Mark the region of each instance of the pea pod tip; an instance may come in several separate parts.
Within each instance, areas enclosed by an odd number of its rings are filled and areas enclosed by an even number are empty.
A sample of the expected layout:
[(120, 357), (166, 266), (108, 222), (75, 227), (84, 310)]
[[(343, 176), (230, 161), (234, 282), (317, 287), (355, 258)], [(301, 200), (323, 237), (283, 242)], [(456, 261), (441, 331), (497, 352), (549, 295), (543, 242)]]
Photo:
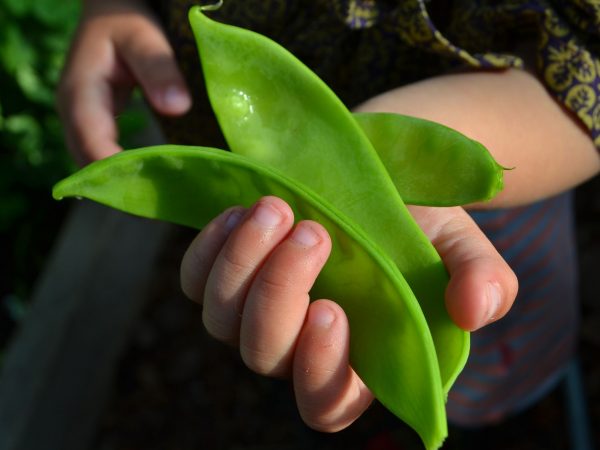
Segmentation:
[(52, 191), (52, 196), (55, 201), (60, 201), (68, 197), (74, 197), (78, 199), (82, 198), (73, 188), (72, 179), (72, 175), (59, 181), (53, 186)]
[(63, 200), (65, 196), (61, 189), (62, 182), (58, 182), (53, 188), (52, 191), (52, 195), (53, 199), (58, 201)]

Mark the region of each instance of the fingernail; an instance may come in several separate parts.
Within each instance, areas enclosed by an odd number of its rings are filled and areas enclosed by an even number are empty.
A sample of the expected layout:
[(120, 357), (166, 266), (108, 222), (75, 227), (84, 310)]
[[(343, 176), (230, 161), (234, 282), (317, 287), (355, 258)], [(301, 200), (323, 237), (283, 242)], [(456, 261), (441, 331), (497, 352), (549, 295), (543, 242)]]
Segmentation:
[(307, 247), (311, 247), (315, 245), (320, 241), (320, 237), (310, 225), (303, 223), (297, 225), (292, 234), (291, 239), (303, 246)]
[(267, 203), (259, 202), (255, 208), (253, 215), (253, 219), (262, 226), (268, 228), (273, 228), (280, 224), (282, 220), (282, 215), (280, 211), (273, 206)]
[(225, 220), (225, 224), (224, 226), (226, 231), (229, 232), (233, 230), (240, 222), (244, 214), (243, 211), (239, 210), (234, 210), (229, 213)]
[(188, 109), (191, 105), (191, 101), (188, 94), (184, 90), (177, 86), (168, 86), (164, 92), (163, 96), (163, 100), (166, 107), (172, 110), (180, 111), (184, 111)]
[(499, 311), (502, 296), (500, 286), (496, 283), (488, 283), (487, 288), (487, 304), (486, 323), (495, 320)]
[(330, 328), (335, 319), (335, 315), (332, 309), (326, 306), (320, 305), (321, 306), (311, 309), (311, 321), (314, 326), (321, 328), (326, 329)]

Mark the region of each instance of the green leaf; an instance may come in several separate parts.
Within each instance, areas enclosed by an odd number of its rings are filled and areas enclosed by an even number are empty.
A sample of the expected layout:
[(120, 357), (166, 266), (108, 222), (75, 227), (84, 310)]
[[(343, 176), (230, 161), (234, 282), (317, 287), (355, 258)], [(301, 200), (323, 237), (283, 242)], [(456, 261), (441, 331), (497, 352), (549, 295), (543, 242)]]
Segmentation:
[(65, 0), (61, 1), (53, 0), (36, 0), (32, 8), (34, 16), (43, 23), (47, 25), (56, 27), (56, 26), (67, 23), (72, 26), (76, 22), (72, 19), (76, 18), (79, 10), (79, 2), (74, 0)]
[(28, 115), (22, 114), (11, 116), (5, 119), (4, 124), (5, 131), (9, 134), (9, 138), (12, 138), (13, 144), (20, 156), (26, 160), (31, 166), (39, 166), (43, 161), (43, 155), (41, 150), (42, 130), (40, 125), (34, 117)]
[(35, 119), (31, 116), (23, 114), (19, 115), (12, 115), (5, 119), (5, 126), (6, 130), (12, 133), (19, 134), (39, 134), (39, 125)]
[(4, 231), (8, 229), (10, 225), (23, 216), (26, 211), (27, 211), (29, 204), (27, 197), (21, 193), (2, 193), (0, 200), (2, 207), (0, 213), (0, 231)]
[(53, 90), (43, 83), (38, 74), (31, 65), (21, 65), (16, 72), (16, 79), (23, 92), (31, 101), (43, 104), (52, 107), (54, 103), (54, 95)]
[(21, 17), (27, 14), (31, 10), (35, 0), (2, 0), (3, 5), (13, 14), (18, 17)]
[(19, 67), (25, 66), (29, 66), (36, 63), (37, 59), (37, 55), (34, 48), (30, 44), (19, 28), (13, 24), (7, 24), (4, 30), (4, 40), (0, 42), (0, 61), (8, 73), (15, 73)]

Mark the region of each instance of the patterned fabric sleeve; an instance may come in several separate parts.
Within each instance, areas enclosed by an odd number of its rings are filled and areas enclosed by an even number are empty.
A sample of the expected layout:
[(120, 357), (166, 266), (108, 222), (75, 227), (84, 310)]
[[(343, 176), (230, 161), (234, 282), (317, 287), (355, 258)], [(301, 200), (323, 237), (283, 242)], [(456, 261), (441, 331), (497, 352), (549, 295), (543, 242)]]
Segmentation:
[[(410, 45), (447, 56), (452, 55), (465, 64), (474, 68), (494, 68), (523, 67), (523, 59), (508, 52), (494, 52), (489, 50), (498, 47), (498, 40), (506, 41), (507, 36), (498, 31), (519, 24), (534, 31), (537, 41), (537, 70), (540, 78), (555, 98), (573, 112), (590, 131), (593, 142), (600, 150), (600, 0), (545, 1), (541, 0), (519, 0), (497, 1), (483, 0), (455, 1), (454, 14), (447, 36), (439, 30), (431, 19), (427, 6), (432, 1), (418, 0), (404, 0), (394, 12), (397, 18), (396, 32)], [(337, 3), (337, 11), (349, 27), (357, 29), (370, 27), (375, 23), (380, 11), (374, 1), (351, 0)]]
[[(411, 45), (447, 56), (452, 55), (465, 64), (474, 68), (496, 68), (523, 67), (523, 60), (515, 54), (489, 51), (506, 45), (511, 36), (505, 30), (522, 26), (524, 30), (517, 30), (516, 35), (534, 35), (537, 42), (537, 70), (540, 78), (554, 97), (576, 115), (590, 132), (594, 144), (600, 149), (600, 0), (547, 1), (541, 0), (512, 0), (504, 1), (482, 0), (464, 0), (455, 2), (454, 14), (446, 35), (439, 30), (429, 16), (425, 0), (402, 1), (397, 11), (397, 31), (405, 42)], [(367, 26), (374, 21), (373, 1), (350, 0), (346, 8), (346, 23), (355, 27)]]
[(552, 14), (551, 10), (545, 10), (541, 30), (541, 42), (538, 63), (539, 70), (550, 92), (579, 117), (582, 122), (590, 131), (595, 145), (600, 149), (600, 0), (576, 0), (572, 2), (563, 2), (561, 7), (563, 16)]

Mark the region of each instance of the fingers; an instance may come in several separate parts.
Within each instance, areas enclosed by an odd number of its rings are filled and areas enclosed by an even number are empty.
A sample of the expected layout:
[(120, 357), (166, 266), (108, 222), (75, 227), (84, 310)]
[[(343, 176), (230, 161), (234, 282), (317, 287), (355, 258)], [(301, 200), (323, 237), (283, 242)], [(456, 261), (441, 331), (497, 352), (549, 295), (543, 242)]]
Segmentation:
[(511, 269), (478, 227), (462, 208), (440, 208), (410, 207), (411, 212), (421, 227), (432, 241), (450, 274), (450, 281), (446, 291), (446, 305), (448, 312), (457, 325), (467, 330), (475, 330), (499, 319), (506, 314), (514, 302), (518, 288), (517, 278)]
[(298, 407), (303, 418), (311, 427), (324, 431), (335, 431), (350, 425), (372, 402), (372, 395), (348, 364), (349, 330), (345, 315), (339, 306), (330, 301), (320, 300), (309, 305), (309, 292), (330, 252), (331, 242), (325, 229), (313, 221), (301, 221), (292, 230), (293, 218), (290, 208), (278, 198), (265, 197), (249, 210), (238, 208), (229, 209), (204, 228), (187, 251), (182, 261), (181, 274), (182, 289), (191, 299), (203, 303), (203, 321), (209, 333), (221, 340), (239, 344), (241, 356), (248, 367), (258, 373), (271, 376), (293, 376)]
[(287, 235), (293, 224), (293, 213), (286, 203), (274, 197), (265, 197), (256, 203), (239, 226), (233, 231), (216, 257), (207, 279), (204, 296), (203, 321), (208, 332), (219, 340), (234, 343), (238, 342), (242, 310), (251, 284), (264, 261), (273, 250)]
[[(102, 34), (91, 28), (79, 34), (72, 48), (68, 62), (63, 72), (57, 95), (57, 106), (64, 127), (67, 145), (80, 165), (108, 156), (121, 150), (117, 143), (118, 133), (114, 117), (115, 111), (111, 81), (116, 72), (114, 52), (109, 41), (101, 38)], [(131, 79), (128, 83), (129, 90), (134, 85)]]
[(247, 211), (244, 207), (235, 207), (227, 210), (208, 224), (194, 240), (187, 250), (183, 257), (180, 272), (180, 283), (183, 291), (188, 298), (199, 303), (203, 302), (206, 281), (216, 258), (232, 230), (240, 223)]
[(128, 27), (120, 29), (115, 35), (115, 43), (121, 56), (132, 73), (134, 78), (138, 81), (151, 105), (161, 114), (170, 115), (179, 115), (184, 113), (191, 107), (191, 98), (182, 75), (177, 65), (173, 50), (164, 34), (156, 24), (150, 21), (140, 20)]
[[(319, 300), (309, 304), (309, 292), (330, 251), (331, 243), (325, 229), (311, 221), (300, 222), (294, 229), (292, 212), (283, 201), (274, 197), (265, 197), (247, 211), (242, 208), (230, 209), (212, 222), (196, 239), (182, 261), (182, 289), (193, 299), (204, 303), (203, 320), (209, 333), (221, 340), (239, 344), (242, 357), (248, 367), (261, 374), (276, 376), (292, 375), (298, 408), (304, 421), (314, 429), (331, 432), (343, 429), (359, 417), (373, 400), (372, 394), (349, 365), (349, 327), (344, 313), (338, 305), (328, 300)], [(515, 299), (517, 287), (516, 278), (511, 270), (462, 208), (415, 208), (411, 211), (440, 253), (451, 275), (446, 297), (447, 308), (454, 321), (465, 329), (476, 329), (504, 315)]]
[(320, 431), (333, 432), (338, 431), (348, 426), (364, 412), (373, 400), (372, 394), (349, 365), (349, 328), (345, 314), (336, 303), (325, 300), (318, 300), (310, 305), (306, 321), (297, 344), (293, 370), (294, 388), (298, 407), (303, 420), (312, 428)]
[(83, 164), (108, 156), (121, 150), (117, 142), (118, 132), (115, 117), (126, 102), (133, 88), (140, 84), (154, 108), (161, 114), (174, 115), (181, 114), (188, 110), (191, 104), (191, 99), (175, 61), (172, 50), (158, 25), (154, 22), (146, 9), (133, 3), (110, 3), (86, 12), (77, 33), (61, 78), (57, 95), (57, 105), (64, 127), (67, 144), (78, 163)]
[(292, 233), (275, 248), (260, 268), (253, 280), (244, 303), (240, 334), (240, 350), (242, 358), (248, 367), (258, 373), (271, 376), (289, 376), (296, 341), (304, 322), (309, 302), (309, 292), (325, 262), (329, 254), (331, 244), (328, 235), (321, 225), (310, 221), (304, 221), (297, 224)]

